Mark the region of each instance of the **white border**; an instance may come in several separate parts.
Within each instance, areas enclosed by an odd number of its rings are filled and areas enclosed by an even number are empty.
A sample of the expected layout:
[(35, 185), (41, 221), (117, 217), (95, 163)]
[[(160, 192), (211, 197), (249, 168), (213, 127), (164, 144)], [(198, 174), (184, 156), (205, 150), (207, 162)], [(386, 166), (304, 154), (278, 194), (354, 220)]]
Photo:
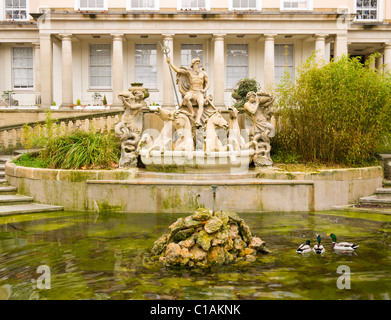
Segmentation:
[(261, 11), (262, 9), (262, 0), (256, 0), (256, 8), (234, 8), (233, 5), (233, 0), (229, 0), (228, 10), (231, 11), (247, 11), (251, 10), (256, 11)]
[[(284, 8), (284, 0), (280, 0), (280, 11), (313, 11), (313, 0), (306, 0), (308, 1), (307, 8)], [(290, 0), (293, 1), (295, 0)]]
[[(35, 91), (35, 70), (35, 51), (33, 46), (28, 45), (24, 45), (20, 46), (21, 45), (14, 45), (16, 46), (11, 46), (11, 80), (12, 90), (10, 90), (16, 92), (14, 93), (30, 91)], [(32, 87), (24, 88), (15, 88), (14, 83), (14, 48), (30, 48), (32, 49), (32, 53), (33, 67), (32, 66), (33, 72), (33, 85)]]
[[(12, 21), (12, 19), (6, 19), (6, 9), (5, 0), (0, 0), (0, 20), (3, 21)], [(26, 0), (26, 19), (16, 19), (13, 21), (30, 21), (30, 0)]]
[(154, 0), (154, 4), (153, 8), (141, 7), (143, 8), (133, 8), (131, 5), (131, 0), (126, 0), (126, 10), (129, 11), (158, 11), (160, 8), (160, 0)]
[[(378, 0), (377, 19), (357, 19), (357, 17), (354, 18), (354, 21), (361, 22), (368, 22), (383, 21), (384, 19), (384, 0)], [(354, 13), (357, 13), (357, 0), (352, 0), (354, 1), (353, 6)]]
[(84, 7), (80, 7), (80, 0), (74, 0), (74, 9), (75, 11), (82, 10), (94, 10), (99, 11), (104, 10), (108, 10), (108, 0), (104, 0), (103, 7), (104, 8), (96, 8)]
[[(188, 10), (196, 11), (200, 11), (200, 8), (183, 8), (182, 5), (182, 0), (177, 0), (177, 10), (179, 11), (183, 11), (187, 9)], [(210, 0), (205, 0), (205, 9), (206, 11), (210, 11), (211, 9), (210, 4)]]
[[(103, 42), (88, 42), (88, 90), (97, 91), (98, 91), (109, 90), (107, 91), (113, 90), (113, 43)], [(110, 51), (111, 59), (110, 63), (111, 73), (111, 82), (110, 86), (92, 86), (91, 83), (91, 55), (91, 45), (96, 45), (94, 44), (110, 45)]]

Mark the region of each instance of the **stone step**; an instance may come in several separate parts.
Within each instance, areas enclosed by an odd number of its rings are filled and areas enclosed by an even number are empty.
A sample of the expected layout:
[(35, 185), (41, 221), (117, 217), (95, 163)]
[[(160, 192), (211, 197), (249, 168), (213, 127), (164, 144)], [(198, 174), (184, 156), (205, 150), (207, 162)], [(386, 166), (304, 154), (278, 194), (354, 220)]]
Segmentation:
[(205, 181), (210, 181), (233, 180), (239, 180), (254, 179), (258, 176), (256, 172), (231, 173), (215, 173), (211, 174), (205, 173), (169, 173), (146, 171), (138, 171), (137, 177), (141, 179), (166, 180), (179, 180), (184, 181), (188, 180)]
[(8, 195), (15, 194), (17, 190), (17, 188), (16, 187), (8, 186), (4, 185), (6, 186), (0, 186), (0, 194), (3, 195)]
[(5, 177), (5, 171), (1, 171), (0, 169), (0, 179), (6, 178)]
[(391, 197), (389, 198), (384, 197), (380, 195), (374, 195), (372, 196), (360, 198), (360, 204), (372, 204), (390, 206), (391, 204)]
[(8, 155), (0, 155), (0, 164), (4, 164), (14, 156)]
[(2, 178), (0, 178), (0, 185), (8, 184), (8, 181), (6, 179)]
[(391, 180), (385, 180), (383, 183), (383, 187), (391, 187)]
[(385, 187), (376, 189), (376, 195), (378, 195), (384, 197), (391, 197), (391, 188), (383, 188)]
[(49, 212), (62, 211), (65, 209), (64, 208), (60, 206), (46, 205), (34, 203), (33, 203), (28, 204), (8, 205), (0, 206), (0, 216), (19, 215), (24, 214)]
[(35, 198), (26, 196), (20, 195), (0, 195), (0, 206), (4, 206), (16, 204), (26, 204), (31, 203), (35, 200), (33, 199)]

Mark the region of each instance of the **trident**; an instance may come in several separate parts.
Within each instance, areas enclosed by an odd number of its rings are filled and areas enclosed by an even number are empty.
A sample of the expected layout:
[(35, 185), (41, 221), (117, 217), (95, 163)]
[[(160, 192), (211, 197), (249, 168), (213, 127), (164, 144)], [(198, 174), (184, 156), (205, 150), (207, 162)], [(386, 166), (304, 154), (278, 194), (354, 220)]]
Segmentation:
[[(178, 108), (180, 108), (180, 104), (178, 96), (174, 79), (172, 71), (170, 65), (168, 66), (169, 68), (171, 77), (173, 85), (176, 98), (178, 104)], [(163, 53), (168, 59), (168, 55), (170, 52), (170, 48), (167, 48), (169, 47), (162, 45), (158, 40), (158, 43), (161, 47)], [(169, 64), (168, 61), (167, 63)]]

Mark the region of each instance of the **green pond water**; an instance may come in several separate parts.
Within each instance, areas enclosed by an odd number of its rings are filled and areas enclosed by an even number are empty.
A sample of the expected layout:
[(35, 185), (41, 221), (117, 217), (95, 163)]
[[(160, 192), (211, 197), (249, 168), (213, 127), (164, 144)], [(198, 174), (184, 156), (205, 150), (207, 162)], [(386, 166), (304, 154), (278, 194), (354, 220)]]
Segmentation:
[[(318, 213), (261, 213), (241, 214), (253, 233), (263, 239), (272, 253), (268, 255), (258, 255), (256, 263), (221, 267), (200, 271), (164, 268), (143, 264), (143, 258), (147, 256), (154, 243), (177, 218), (187, 216), (183, 214), (137, 214), (89, 213), (66, 212), (0, 217), (0, 299), (140, 299), (144, 300), (175, 299), (220, 299), (225, 300), (240, 299), (371, 299), (382, 300), (391, 298), (391, 215), (352, 213), (329, 211)], [(360, 245), (354, 255), (337, 254), (331, 250), (331, 240), (326, 233), (335, 233), (339, 241), (355, 242)], [(308, 238), (314, 245), (318, 232), (327, 251), (322, 256), (312, 253), (303, 256), (296, 253), (296, 248)], [(337, 272), (338, 266), (347, 266), (350, 270), (350, 289), (339, 289), (336, 282), (342, 274)], [(50, 267), (50, 290), (41, 286), (47, 282), (41, 278), (48, 273), (36, 269), (43, 265)]]

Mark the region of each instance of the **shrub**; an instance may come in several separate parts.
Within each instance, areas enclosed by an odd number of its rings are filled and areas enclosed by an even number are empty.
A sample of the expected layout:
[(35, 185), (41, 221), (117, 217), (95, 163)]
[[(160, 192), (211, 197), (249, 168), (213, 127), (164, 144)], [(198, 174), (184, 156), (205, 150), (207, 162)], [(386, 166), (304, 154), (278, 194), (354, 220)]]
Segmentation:
[(377, 145), (383, 136), (390, 131), (391, 109), (391, 74), (378, 72), (368, 67), (375, 57), (374, 55), (363, 66), (358, 59), (346, 56), (322, 66), (315, 65), (314, 56), (311, 56), (298, 71), (295, 83), (286, 79), (278, 86), (277, 103), (278, 131), (273, 141), (273, 147), (279, 155), (286, 154), (299, 156), (303, 161), (339, 163), (356, 166), (365, 165), (371, 160)]
[(246, 97), (247, 93), (251, 91), (256, 92), (260, 91), (261, 87), (260, 85), (255, 79), (243, 78), (237, 84), (233, 94), (232, 95), (233, 98), (237, 100), (237, 101), (234, 105), (234, 107), (238, 108), (242, 108), (244, 104), (246, 101)]
[[(79, 130), (69, 133), (65, 133), (60, 126), (56, 124), (56, 120), (52, 119), (50, 113), (48, 113), (44, 125), (35, 125), (34, 129), (27, 125), (24, 128), (24, 144), (27, 149), (38, 148), (42, 149), (38, 157), (36, 164), (52, 168), (72, 169), (103, 168), (111, 168), (116, 166), (113, 164), (119, 163), (120, 152), (120, 148), (118, 144), (118, 140), (113, 132), (105, 133), (96, 132), (93, 130), (86, 132)], [(29, 160), (34, 167), (34, 162), (30, 159), (25, 158), (26, 162)]]
[(47, 146), (48, 141), (61, 133), (61, 127), (57, 124), (57, 120), (51, 117), (51, 111), (46, 114), (45, 124), (38, 124), (33, 127), (32, 128), (29, 124), (25, 124), (23, 130), (23, 144), (26, 149), (37, 148), (43, 148)]
[(107, 101), (106, 95), (104, 95), (102, 103), (104, 104), (102, 105), (107, 105), (108, 104)]
[(107, 133), (103, 134), (99, 132), (88, 132), (77, 130), (72, 133), (61, 135), (50, 140), (46, 147), (41, 153), (41, 157), (47, 161), (49, 167), (54, 168), (70, 169), (93, 168), (108, 168), (113, 166), (113, 163), (118, 163), (120, 154), (120, 150), (117, 143), (117, 139), (113, 133)]

